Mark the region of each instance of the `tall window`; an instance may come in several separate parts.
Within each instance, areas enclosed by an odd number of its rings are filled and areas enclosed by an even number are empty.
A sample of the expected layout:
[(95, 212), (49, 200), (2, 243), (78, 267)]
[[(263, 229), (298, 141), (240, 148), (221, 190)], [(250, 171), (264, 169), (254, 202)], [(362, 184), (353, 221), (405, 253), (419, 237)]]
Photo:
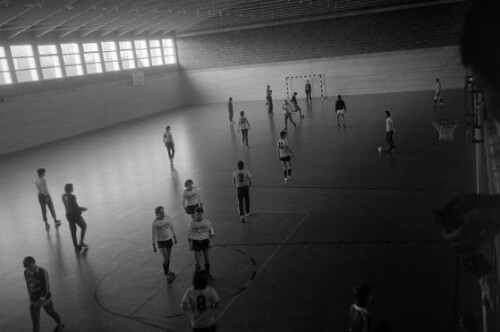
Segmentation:
[(63, 61), (67, 77), (74, 76), (78, 76), (83, 75), (83, 70), (81, 57), (79, 48), (78, 44), (74, 43), (70, 43), (68, 44), (61, 44), (61, 46)]
[(165, 64), (172, 64), (176, 63), (173, 40), (169, 39), (163, 39), (162, 42), (163, 47), (164, 59)]
[(11, 84), (12, 82), (12, 78), (10, 72), (8, 63), (4, 47), (0, 46), (0, 85)]
[(136, 40), (134, 42), (137, 59), (138, 65), (139, 68), (144, 67), (150, 67), (149, 55), (148, 54), (147, 44), (145, 40)]
[(102, 73), (102, 65), (100, 56), (99, 51), (99, 47), (97, 43), (82, 43), (83, 49), (84, 60), (86, 68), (88, 74)]
[(38, 81), (39, 79), (32, 47), (31, 45), (18, 45), (16, 46), (10, 46), (14, 68), (16, 76), (18, 82)]
[(150, 40), (149, 42), (150, 52), (151, 62), (153, 66), (156, 66), (163, 65), (163, 59), (162, 54), (161, 45), (159, 40)]
[(120, 53), (122, 68), (125, 69), (133, 69), (136, 67), (135, 62), (134, 52), (133, 49), (132, 42), (128, 41), (121, 41), (123, 42), (119, 42)]
[(43, 80), (44, 79), (62, 78), (62, 73), (58, 53), (56, 45), (39, 45), (38, 50)]
[(118, 56), (116, 47), (116, 43), (114, 41), (110, 41), (108, 42), (101, 42), (102, 51), (104, 63), (104, 67), (106, 72), (119, 70), (120, 68), (118, 60)]

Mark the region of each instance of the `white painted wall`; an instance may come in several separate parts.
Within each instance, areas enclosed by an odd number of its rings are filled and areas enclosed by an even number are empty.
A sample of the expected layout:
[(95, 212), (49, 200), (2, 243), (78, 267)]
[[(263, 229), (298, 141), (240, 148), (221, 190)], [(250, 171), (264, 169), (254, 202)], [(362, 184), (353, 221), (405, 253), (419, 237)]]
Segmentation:
[(24, 92), (18, 95), (6, 96), (0, 104), (0, 155), (101, 128), (184, 105), (182, 90), (179, 83), (181, 79), (178, 71), (146, 76), (144, 86), (133, 87), (130, 79), (102, 82), (95, 82), (91, 84), (30, 93)]
[[(300, 75), (324, 74), (325, 92), (327, 96), (363, 94), (410, 91), (433, 90), (435, 79), (439, 77), (444, 89), (462, 88), (465, 71), (461, 64), (458, 47), (451, 46), (437, 48), (390, 52), (362, 55), (275, 63), (262, 65), (196, 70), (187, 70), (182, 72), (183, 83), (185, 90), (186, 104), (195, 104), (214, 103), (226, 101), (231, 96), (236, 100), (264, 100), (266, 86), (270, 83), (274, 99), (282, 99), (286, 97), (286, 77)], [(299, 97), (304, 98), (302, 82), (295, 82), (294, 89), (299, 93)], [(313, 96), (319, 97), (319, 80), (313, 80)]]

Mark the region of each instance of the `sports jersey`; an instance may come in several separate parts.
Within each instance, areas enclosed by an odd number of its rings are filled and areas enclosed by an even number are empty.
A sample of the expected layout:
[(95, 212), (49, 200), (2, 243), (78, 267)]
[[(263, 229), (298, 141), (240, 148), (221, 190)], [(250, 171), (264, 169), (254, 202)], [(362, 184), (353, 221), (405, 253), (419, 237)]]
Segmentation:
[(197, 204), (202, 205), (201, 198), (197, 189), (195, 188), (190, 189), (192, 190), (188, 190), (186, 189), (183, 194), (183, 203), (184, 201), (186, 202), (186, 206), (192, 206)]
[(168, 143), (173, 143), (173, 137), (171, 132), (167, 131), (166, 130), (163, 136), (163, 139), (165, 144)]
[(195, 240), (203, 240), (210, 239), (210, 237), (214, 235), (214, 232), (212, 224), (209, 220), (203, 219), (202, 221), (198, 221), (194, 219), (190, 221), (190, 225), (188, 231), (188, 239)]
[(246, 116), (242, 116), (241, 118), (240, 116), (239, 123), (239, 128), (242, 130), (248, 130), (249, 128), (248, 120), (247, 120)]
[(277, 143), (278, 150), (279, 154), (279, 157), (282, 158), (290, 156), (291, 154), (289, 147), (288, 141), (285, 139), (280, 138)]
[(311, 91), (311, 84), (310, 83), (306, 83), (305, 86), (305, 91)]
[(165, 215), (163, 219), (159, 219), (157, 218), (153, 221), (152, 228), (152, 241), (154, 245), (156, 241), (165, 241), (170, 239), (175, 235), (173, 231), (172, 222), (171, 218), (169, 216)]
[(75, 195), (68, 193), (62, 194), (62, 198), (66, 211), (67, 214), (76, 215), (81, 215), (81, 209), (77, 203)]
[(394, 125), (392, 120), (389, 116), (387, 119), (386, 117), (386, 130), (387, 132), (394, 131)]
[(251, 181), (251, 176), (249, 171), (245, 170), (237, 170), (235, 171), (234, 171), (232, 176), (233, 178), (233, 183), (235, 183), (237, 187), (240, 187), (249, 186)]
[(349, 313), (348, 324), (348, 332), (366, 332), (370, 331), (370, 318), (366, 309), (353, 304), (350, 309)]
[(44, 178), (40, 177), (39, 176), (36, 180), (36, 186), (39, 194), (48, 195), (49, 195), (49, 193), (46, 180)]
[(26, 270), (24, 271), (24, 275), (26, 282), (29, 295), (30, 301), (34, 302), (38, 301), (42, 297), (47, 300), (51, 298), (50, 288), (49, 283), (49, 279), (47, 271), (41, 267), (36, 266), (35, 272), (31, 273)]
[(335, 109), (338, 110), (345, 110), (346, 108), (345, 102), (342, 100), (337, 100), (336, 103)]
[(441, 86), (440, 82), (436, 82), (435, 87), (435, 93), (438, 94), (441, 92)]
[(191, 313), (191, 323), (193, 328), (202, 328), (209, 327), (215, 323), (215, 316), (212, 308), (221, 300), (214, 288), (208, 286), (202, 290), (196, 290), (192, 287), (187, 290), (183, 296), (182, 303), (189, 305)]

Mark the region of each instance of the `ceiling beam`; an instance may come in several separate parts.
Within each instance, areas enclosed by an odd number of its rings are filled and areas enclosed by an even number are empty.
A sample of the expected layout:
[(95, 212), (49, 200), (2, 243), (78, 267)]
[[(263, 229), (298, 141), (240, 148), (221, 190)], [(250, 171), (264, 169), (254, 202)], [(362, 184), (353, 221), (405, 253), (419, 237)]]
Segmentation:
[(34, 22), (33, 22), (26, 26), (21, 29), (10, 36), (7, 38), (11, 39), (26, 31), (36, 25), (50, 17), (60, 12), (61, 10), (62, 9), (57, 9), (51, 13)]
[[(123, 31), (118, 34), (119, 37), (145, 24), (147, 24), (150, 22), (143, 22), (137, 25), (127, 29)], [(153, 20), (161, 16), (162, 15), (157, 15), (151, 20)]]

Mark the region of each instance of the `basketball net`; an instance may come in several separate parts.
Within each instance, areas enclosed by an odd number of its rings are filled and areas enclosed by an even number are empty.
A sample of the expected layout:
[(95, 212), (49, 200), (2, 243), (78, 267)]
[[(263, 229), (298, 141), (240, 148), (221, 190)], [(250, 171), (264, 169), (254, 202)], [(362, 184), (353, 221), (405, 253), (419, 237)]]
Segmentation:
[(435, 127), (439, 134), (439, 138), (437, 138), (441, 141), (450, 141), (454, 139), (454, 132), (456, 128), (458, 125), (458, 120), (452, 119), (440, 119), (442, 120), (437, 120), (433, 122), (432, 123), (434, 127)]

